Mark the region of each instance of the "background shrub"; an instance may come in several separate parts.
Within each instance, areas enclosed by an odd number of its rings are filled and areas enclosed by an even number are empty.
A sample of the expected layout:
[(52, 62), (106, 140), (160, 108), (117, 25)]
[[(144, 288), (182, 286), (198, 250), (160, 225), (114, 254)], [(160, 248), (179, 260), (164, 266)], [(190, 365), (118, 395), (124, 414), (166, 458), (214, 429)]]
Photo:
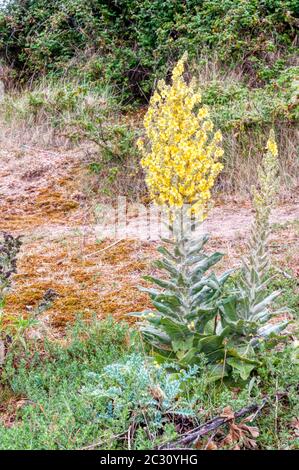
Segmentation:
[(94, 56), (85, 70), (92, 81), (105, 80), (112, 83), (130, 99), (144, 99), (150, 92), (157, 76), (165, 75), (185, 49), (190, 57), (201, 58), (203, 49), (207, 55), (217, 54), (222, 63), (228, 66), (238, 63), (243, 72), (251, 82), (257, 84), (275, 77), (292, 58), (296, 39), (296, 23), (299, 12), (296, 0), (279, 0), (249, 1), (227, 0), (220, 2), (216, 0), (189, 0), (185, 2), (146, 0), (101, 1), (97, 0), (72, 0), (48, 2), (44, 0), (12, 0), (0, 15), (0, 55), (17, 70), (20, 76), (35, 76), (41, 72), (60, 74), (64, 72), (66, 62), (83, 52)]

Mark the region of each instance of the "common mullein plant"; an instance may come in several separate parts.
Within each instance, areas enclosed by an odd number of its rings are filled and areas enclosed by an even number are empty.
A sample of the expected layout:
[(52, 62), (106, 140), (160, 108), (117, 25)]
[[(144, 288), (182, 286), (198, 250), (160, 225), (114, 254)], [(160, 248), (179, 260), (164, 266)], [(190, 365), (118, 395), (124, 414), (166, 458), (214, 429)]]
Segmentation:
[(188, 56), (184, 55), (174, 68), (170, 86), (161, 80), (151, 100), (149, 108), (144, 120), (146, 139), (137, 142), (143, 154), (141, 163), (146, 173), (146, 182), (152, 199), (158, 204), (167, 208), (171, 222), (171, 238), (164, 240), (165, 245), (157, 250), (163, 255), (155, 264), (168, 275), (163, 279), (147, 275), (147, 280), (155, 284), (156, 288), (140, 288), (149, 294), (154, 308), (143, 312), (135, 312), (130, 314), (139, 318), (141, 332), (158, 362), (177, 362), (182, 368), (199, 364), (204, 354), (211, 374), (211, 380), (222, 379), (233, 372), (236, 377), (246, 380), (259, 363), (256, 348), (263, 338), (282, 330), (285, 325), (264, 326), (270, 317), (269, 304), (280, 294), (276, 292), (269, 295), (266, 291), (268, 267), (267, 240), (269, 229), (269, 218), (278, 188), (277, 177), (277, 148), (272, 131), (267, 146), (267, 152), (259, 171), (259, 188), (254, 191), (255, 220), (249, 244), (249, 259), (244, 262), (239, 289), (226, 289), (225, 283), (230, 275), (230, 270), (219, 276), (209, 270), (223, 257), (221, 253), (208, 254), (205, 250), (208, 239), (206, 235), (198, 236), (198, 226), (208, 214), (211, 198), (211, 190), (223, 166), (219, 161), (223, 153), (221, 146), (222, 137), (220, 131), (213, 132), (213, 124), (210, 119), (207, 107), (200, 105), (201, 97), (195, 80), (188, 83), (184, 80), (184, 66)]
[(164, 240), (168, 248), (162, 246), (158, 249), (163, 256), (156, 265), (167, 273), (167, 278), (161, 279), (149, 276), (145, 278), (158, 286), (154, 289), (141, 289), (149, 293), (155, 310), (130, 314), (141, 318), (141, 330), (145, 339), (151, 346), (157, 361), (176, 361), (183, 367), (194, 365), (202, 361), (202, 354), (206, 355), (216, 374), (223, 374), (223, 367), (219, 363), (225, 354), (223, 346), (229, 327), (223, 329), (217, 320), (218, 314), (218, 305), (223, 287), (229, 272), (219, 277), (209, 271), (222, 257), (222, 253), (207, 254), (204, 249), (208, 239), (206, 235), (195, 237), (197, 225), (206, 217), (210, 204), (212, 187), (223, 166), (219, 161), (223, 153), (221, 145), (222, 137), (220, 130), (214, 133), (207, 106), (201, 106), (201, 94), (194, 79), (188, 84), (184, 79), (184, 68), (187, 57), (186, 53), (175, 67), (172, 74), (172, 82), (169, 86), (161, 80), (151, 100), (144, 121), (146, 140), (137, 142), (143, 154), (141, 163), (146, 172), (146, 181), (152, 201), (168, 209), (171, 221), (171, 239)]
[[(248, 358), (255, 359), (257, 351), (261, 345), (271, 338), (275, 339), (277, 334), (286, 328), (288, 321), (269, 323), (270, 318), (276, 315), (287, 312), (288, 308), (277, 309), (273, 308), (273, 301), (280, 295), (280, 291), (269, 292), (267, 288), (272, 279), (269, 273), (270, 259), (267, 243), (270, 232), (270, 213), (276, 203), (279, 186), (278, 169), (279, 171), (278, 151), (273, 130), (271, 130), (267, 145), (267, 150), (258, 171), (257, 187), (252, 189), (253, 205), (255, 215), (248, 244), (248, 257), (243, 260), (240, 279), (237, 292), (227, 298), (220, 304), (221, 320), (224, 327), (229, 326), (231, 330), (230, 347), (237, 345), (239, 353)], [(232, 366), (238, 368), (241, 377), (246, 378), (255, 366), (244, 360), (242, 364), (238, 359), (232, 357), (227, 359), (227, 363)]]

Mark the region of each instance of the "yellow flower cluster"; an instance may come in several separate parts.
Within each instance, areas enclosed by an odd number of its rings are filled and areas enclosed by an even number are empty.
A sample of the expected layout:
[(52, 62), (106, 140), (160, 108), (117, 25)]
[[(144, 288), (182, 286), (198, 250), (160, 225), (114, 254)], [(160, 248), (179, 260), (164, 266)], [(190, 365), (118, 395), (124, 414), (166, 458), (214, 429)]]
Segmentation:
[(272, 208), (276, 201), (277, 194), (279, 189), (279, 181), (278, 174), (279, 168), (278, 151), (274, 131), (271, 130), (266, 147), (267, 151), (258, 170), (258, 181), (259, 189), (253, 189), (253, 203), (256, 213), (256, 218), (258, 223), (262, 223), (267, 222)]
[(171, 208), (182, 207), (185, 203), (191, 206), (192, 212), (205, 214), (207, 208), (207, 204), (211, 197), (211, 189), (223, 166), (218, 160), (222, 157), (223, 151), (221, 146), (222, 136), (220, 131), (213, 132), (213, 124), (209, 118), (209, 112), (207, 106), (200, 106), (201, 100), (201, 95), (194, 79), (188, 85), (183, 77), (185, 62), (187, 58), (186, 52), (175, 66), (172, 73), (172, 85), (167, 85), (163, 79), (158, 84), (157, 89), (151, 98), (150, 105), (144, 119), (148, 146), (141, 138), (138, 142), (138, 146), (143, 155), (141, 163), (146, 172), (146, 182), (153, 200), (157, 203)]
[(269, 138), (267, 142), (267, 146), (266, 147), (270, 153), (273, 157), (277, 157), (278, 156), (278, 152), (277, 145), (275, 139), (274, 131), (272, 129), (270, 132)]

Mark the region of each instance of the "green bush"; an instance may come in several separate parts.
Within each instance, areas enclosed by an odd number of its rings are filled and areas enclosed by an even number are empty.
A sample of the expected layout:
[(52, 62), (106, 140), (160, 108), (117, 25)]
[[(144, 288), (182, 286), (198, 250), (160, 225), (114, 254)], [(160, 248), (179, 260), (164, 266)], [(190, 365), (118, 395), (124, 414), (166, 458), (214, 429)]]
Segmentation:
[(233, 129), (237, 129), (243, 131), (254, 127), (270, 125), (274, 122), (295, 122), (299, 116), (299, 91), (298, 87), (299, 67), (292, 67), (287, 70), (285, 70), (263, 88), (251, 88), (243, 81), (231, 78), (225, 79), (220, 77), (216, 80), (210, 80), (203, 84), (203, 102), (209, 105), (213, 119), (224, 133)]
[(12, 0), (0, 14), (0, 55), (20, 72), (21, 76), (35, 75), (41, 72), (63, 74), (67, 60), (78, 56), (85, 50), (96, 56), (86, 68), (84, 58), (78, 66), (78, 73), (83, 68), (91, 80), (112, 82), (128, 99), (143, 99), (148, 95), (157, 76), (165, 74), (184, 51), (188, 50), (189, 56), (197, 59), (203, 50), (209, 55), (216, 53), (226, 66), (239, 63), (245, 75), (257, 83), (275, 77), (278, 71), (287, 65), (289, 55), (293, 53), (293, 42), (296, 36), (296, 18), (299, 12), (297, 2), (293, 0), (284, 1), (280, 0), (250, 1), (226, 0), (221, 2), (214, 0), (180, 2), (151, 0), (118, 1), (89, 1), (69, 0), (48, 2), (44, 0), (28, 1)]

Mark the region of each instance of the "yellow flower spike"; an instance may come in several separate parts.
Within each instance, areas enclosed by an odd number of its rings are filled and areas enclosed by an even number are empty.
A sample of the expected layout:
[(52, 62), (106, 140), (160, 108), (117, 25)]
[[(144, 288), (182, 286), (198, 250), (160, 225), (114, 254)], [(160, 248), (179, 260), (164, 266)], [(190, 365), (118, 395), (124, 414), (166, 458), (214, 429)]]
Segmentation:
[(275, 137), (273, 129), (271, 129), (268, 141), (267, 142), (267, 148), (270, 153), (275, 157), (278, 156), (278, 152), (277, 145), (275, 139)]
[(278, 148), (275, 139), (275, 135), (273, 130), (271, 130), (267, 144), (267, 152), (261, 164), (258, 169), (258, 177), (259, 189), (253, 188), (253, 204), (256, 214), (256, 219), (258, 224), (269, 223), (269, 217), (272, 207), (275, 205), (279, 188), (279, 177), (278, 179), (279, 169)]
[(147, 139), (147, 145), (143, 144), (142, 140), (137, 144), (143, 155), (141, 163), (146, 172), (146, 182), (152, 199), (158, 204), (164, 204), (171, 208), (179, 208), (186, 204), (190, 204), (198, 214), (206, 214), (211, 196), (210, 190), (213, 186), (217, 177), (222, 170), (222, 166), (217, 160), (224, 154), (221, 146), (222, 136), (220, 131), (213, 133), (213, 122), (208, 118), (209, 111), (207, 106), (198, 107), (201, 100), (201, 94), (194, 79), (188, 84), (183, 77), (187, 53), (185, 53), (175, 66), (172, 73), (172, 84), (167, 86), (163, 80), (159, 81), (157, 88), (150, 101), (150, 105), (144, 119), (144, 125)]
[(218, 147), (217, 147), (215, 151), (215, 157), (218, 158), (222, 157), (224, 153), (224, 150), (222, 148)]

